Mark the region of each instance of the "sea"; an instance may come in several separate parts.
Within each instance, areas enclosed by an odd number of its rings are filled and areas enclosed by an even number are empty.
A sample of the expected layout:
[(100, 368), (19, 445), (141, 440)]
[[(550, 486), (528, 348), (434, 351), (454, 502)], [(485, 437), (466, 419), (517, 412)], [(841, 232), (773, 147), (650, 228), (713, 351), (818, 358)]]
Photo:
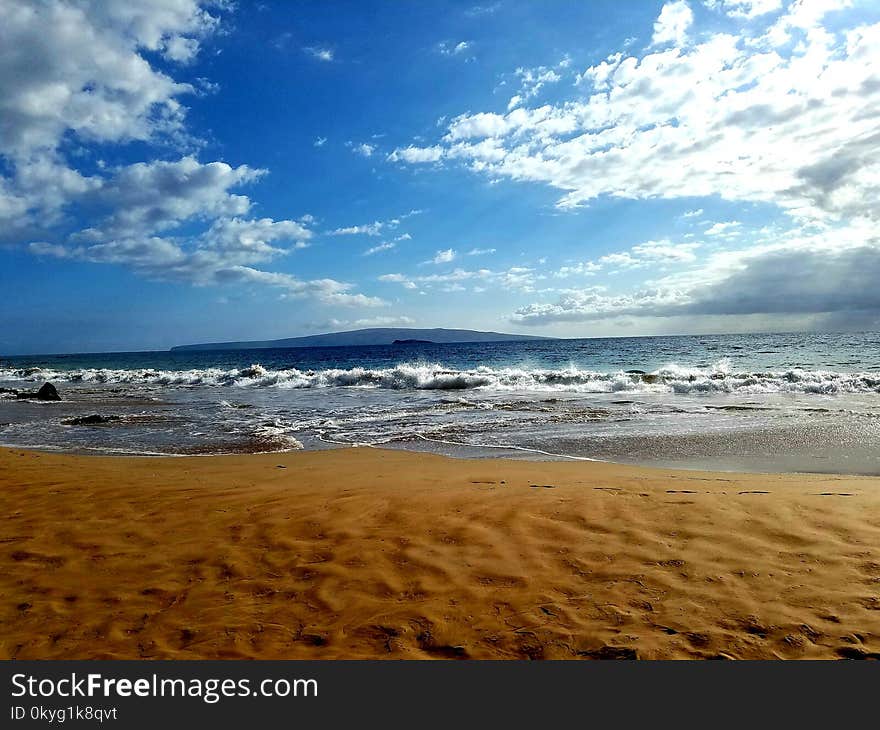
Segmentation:
[[(308, 450), (362, 446), (436, 452), (456, 457), (555, 460), (600, 460), (679, 468), (765, 472), (880, 473), (880, 333), (770, 334), (543, 340), (492, 343), (432, 344), (213, 351), (169, 351), (0, 357), (0, 445), (89, 454), (194, 455)], [(19, 399), (14, 391), (35, 391), (44, 381), (54, 384), (63, 398), (58, 403)], [(101, 423), (82, 423), (86, 416), (101, 416)]]

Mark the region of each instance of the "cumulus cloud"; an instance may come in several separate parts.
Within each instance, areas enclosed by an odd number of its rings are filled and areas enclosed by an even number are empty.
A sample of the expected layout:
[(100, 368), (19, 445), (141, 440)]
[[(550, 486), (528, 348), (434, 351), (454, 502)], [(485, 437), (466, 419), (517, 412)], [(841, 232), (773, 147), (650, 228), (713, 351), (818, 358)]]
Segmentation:
[(453, 248), (442, 250), (438, 250), (432, 258), (425, 262), (426, 263), (438, 265), (452, 262), (457, 257), (457, 253)]
[[(520, 106), (508, 112), (476, 111), (454, 116), (438, 143), (445, 159), (461, 161), (476, 173), (492, 178), (545, 183), (563, 191), (558, 207), (575, 208), (603, 195), (634, 199), (719, 197), (730, 201), (772, 203), (798, 219), (840, 219), (859, 214), (879, 215), (873, 202), (880, 192), (880, 138), (877, 129), (880, 100), (880, 23), (830, 30), (823, 24), (832, 7), (822, 2), (796, 2), (783, 15), (764, 14), (733, 32), (703, 33), (696, 42), (651, 49), (635, 56), (623, 49), (578, 75), (586, 96), (530, 109)], [(686, 4), (666, 4), (677, 9), (675, 17), (690, 17)]]
[(781, 240), (747, 249), (721, 250), (713, 254), (702, 266), (655, 281), (630, 293), (615, 294), (602, 287), (568, 291), (555, 302), (538, 302), (519, 308), (511, 319), (522, 324), (541, 325), (557, 322), (586, 322), (624, 315), (646, 317), (685, 317), (723, 315), (838, 315), (880, 312), (880, 290), (872, 284), (880, 274), (880, 235), (869, 220), (861, 220), (836, 230), (822, 230), (811, 233), (791, 232)]
[(654, 31), (651, 44), (656, 45), (671, 43), (680, 45), (685, 42), (687, 31), (693, 22), (693, 13), (686, 0), (674, 0), (676, 1), (664, 3), (659, 16), (654, 24)]
[[(159, 0), (139, 3), (55, 0), (32, 3), (0, 0), (0, 225), (0, 240), (26, 246), (34, 255), (124, 266), (153, 279), (202, 285), (255, 284), (281, 288), (289, 297), (309, 297), (329, 305), (382, 306), (382, 300), (354, 292), (351, 284), (330, 279), (303, 280), (291, 274), (261, 270), (255, 265), (275, 260), (309, 244), (311, 219), (281, 220), (248, 217), (252, 200), (237, 190), (258, 180), (266, 171), (221, 161), (201, 162), (191, 153), (175, 159), (152, 159), (122, 166), (93, 165), (89, 173), (77, 170), (72, 150), (137, 141), (174, 150), (196, 147), (186, 127), (186, 110), (181, 99), (211, 87), (210, 81), (200, 78), (196, 86), (173, 79), (174, 66), (191, 63), (221, 21), (197, 0)], [(166, 61), (162, 71), (150, 60), (160, 56)], [(222, 11), (223, 3), (208, 4)]]
[(141, 55), (141, 51), (159, 52), (172, 61), (189, 61), (199, 52), (200, 40), (215, 29), (218, 20), (200, 7), (196, 0), (167, 0), (161, 4), (83, 1), (76, 3), (49, 0), (38, 4), (1, 0), (0, 11), (0, 150), (19, 161), (36, 152), (56, 150), (65, 132), (72, 131), (83, 141), (113, 142), (150, 139), (159, 134), (170, 134), (182, 130), (183, 110), (177, 97), (194, 91), (190, 85), (177, 82), (154, 67)]
[(782, 0), (704, 0), (704, 4), (710, 9), (720, 11), (731, 17), (749, 19), (779, 10), (782, 6)]
[(234, 168), (224, 162), (200, 163), (191, 155), (174, 162), (158, 161), (132, 164), (119, 170), (81, 198), (81, 202), (109, 212), (107, 217), (96, 225), (79, 233), (78, 236), (93, 240), (104, 240), (114, 237), (165, 231), (193, 218), (208, 220), (216, 217), (243, 215), (250, 207), (249, 197), (229, 192), (231, 188), (257, 180), (266, 171), (253, 169), (243, 165)]
[[(840, 314), (875, 302), (846, 283), (845, 275), (855, 277), (855, 263), (872, 272), (880, 210), (880, 27), (872, 13), (840, 13), (852, 3), (821, 0), (718, 0), (705, 5), (730, 17), (723, 26), (698, 27), (691, 2), (666, 2), (657, 19), (651, 44), (640, 52), (628, 44), (580, 73), (568, 99), (532, 107), (520, 91), (507, 111), (475, 109), (450, 118), (438, 139), (421, 145), (436, 148), (447, 166), (458, 163), (494, 182), (505, 180), (546, 184), (562, 192), (556, 204), (562, 211), (586, 206), (598, 198), (675, 199), (717, 205), (783, 213), (781, 221), (768, 231), (728, 219), (705, 222), (702, 247), (689, 232), (682, 243), (673, 234), (547, 273), (553, 280), (625, 271), (627, 283), (641, 272), (655, 277), (622, 292), (599, 287), (569, 291), (555, 301), (539, 301), (517, 310), (515, 320), (534, 324), (616, 316), (662, 316), (794, 312)], [(703, 206), (685, 210), (680, 219), (700, 219)], [(832, 274), (824, 281), (818, 271), (824, 257)], [(761, 294), (760, 287), (777, 290), (773, 297)], [(800, 288), (813, 290), (794, 301)]]
[(351, 284), (330, 279), (303, 280), (292, 274), (262, 270), (249, 265), (283, 255), (293, 248), (304, 247), (301, 240), (286, 249), (270, 245), (272, 241), (290, 237), (291, 232), (302, 235), (295, 221), (247, 220), (220, 221), (204, 234), (194, 239), (170, 239), (153, 236), (140, 238), (120, 238), (92, 245), (59, 245), (35, 242), (29, 245), (35, 255), (74, 259), (96, 263), (124, 265), (153, 280), (184, 282), (198, 286), (258, 284), (282, 289), (286, 298), (311, 298), (329, 305), (360, 307), (378, 307), (387, 305), (382, 299), (353, 292)]
[(555, 303), (535, 303), (519, 308), (511, 318), (514, 323), (528, 325), (543, 325), (562, 322), (585, 322), (626, 315), (638, 315), (643, 316), (647, 313), (657, 316), (680, 304), (681, 296), (678, 292), (659, 290), (643, 290), (633, 294), (619, 295), (608, 294), (601, 286), (580, 290), (574, 290), (564, 293)]
[(364, 157), (371, 157), (375, 150), (377, 146), (371, 144), (365, 143), (356, 144), (350, 145), (354, 151), (356, 153)]

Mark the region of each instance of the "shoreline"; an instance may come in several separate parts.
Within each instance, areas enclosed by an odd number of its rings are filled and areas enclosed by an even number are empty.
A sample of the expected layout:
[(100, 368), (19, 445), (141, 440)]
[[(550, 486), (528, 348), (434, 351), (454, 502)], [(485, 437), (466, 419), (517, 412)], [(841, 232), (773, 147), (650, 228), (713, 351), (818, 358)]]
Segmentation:
[(613, 463), (457, 458), (393, 449), (355, 448), (190, 458), (74, 455), (0, 447), (0, 502), (3, 518), (0, 552), (0, 649), (1, 658), (572, 658), (880, 658), (880, 478), (843, 475), (712, 472), (638, 467)]
[[(0, 451), (19, 451), (77, 458), (138, 459), (197, 459), (266, 457), (370, 449), (374, 450), (432, 456), (459, 461), (483, 461), (488, 462), (509, 461), (513, 463), (560, 464), (592, 463), (655, 471), (709, 474), (714, 475), (788, 477), (810, 476), (830, 478), (851, 478), (876, 480), (880, 486), (880, 473), (868, 472), (848, 472), (818, 469), (799, 471), (749, 469), (737, 468), (709, 468), (703, 465), (704, 459), (700, 461), (679, 463), (628, 462), (606, 458), (552, 453), (530, 448), (505, 445), (478, 445), (424, 439), (441, 445), (462, 447), (472, 452), (484, 449), (490, 452), (484, 455), (469, 453), (456, 453), (389, 446), (385, 444), (327, 442), (327, 448), (314, 448), (254, 451), (209, 452), (200, 453), (132, 452), (121, 450), (115, 452), (109, 449), (79, 450), (73, 451), (61, 446), (0, 444)], [(550, 458), (515, 457), (511, 455), (522, 452)], [(512, 452), (506, 455), (490, 456), (493, 450)]]

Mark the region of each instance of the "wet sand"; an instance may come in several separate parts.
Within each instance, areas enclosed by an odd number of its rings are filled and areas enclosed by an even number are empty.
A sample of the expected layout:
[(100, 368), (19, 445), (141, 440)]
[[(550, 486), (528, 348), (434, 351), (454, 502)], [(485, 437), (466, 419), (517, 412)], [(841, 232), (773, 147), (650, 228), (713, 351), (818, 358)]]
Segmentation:
[(880, 658), (880, 479), (874, 477), (738, 474), (646, 469), (612, 464), (450, 459), (434, 455), (370, 449), (222, 457), (156, 458), (89, 457), (0, 449), (0, 658), (426, 658), (576, 659), (603, 658)]

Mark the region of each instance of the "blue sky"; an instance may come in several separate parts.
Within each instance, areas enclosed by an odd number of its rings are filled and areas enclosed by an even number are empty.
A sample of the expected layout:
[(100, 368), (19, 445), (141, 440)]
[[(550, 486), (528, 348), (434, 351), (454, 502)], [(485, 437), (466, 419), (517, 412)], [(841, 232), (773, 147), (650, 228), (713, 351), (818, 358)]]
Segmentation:
[(0, 353), (149, 349), (196, 341), (273, 338), (368, 326), (462, 327), (566, 336), (875, 328), (880, 317), (880, 209), (880, 6), (867, 0), (673, 0), (669, 2), (319, 2), (206, 3), (166, 0), (145, 3), (0, 0)]

